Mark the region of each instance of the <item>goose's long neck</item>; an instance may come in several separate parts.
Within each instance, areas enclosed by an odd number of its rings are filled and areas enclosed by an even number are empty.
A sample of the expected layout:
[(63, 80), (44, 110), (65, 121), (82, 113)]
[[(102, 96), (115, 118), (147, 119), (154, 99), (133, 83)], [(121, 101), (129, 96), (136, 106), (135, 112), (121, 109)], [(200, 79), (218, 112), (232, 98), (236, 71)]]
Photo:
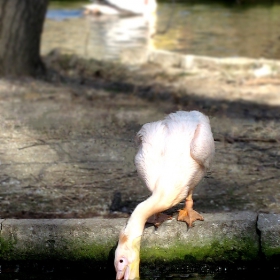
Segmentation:
[(137, 206), (131, 215), (126, 226), (124, 230), (124, 233), (132, 239), (136, 238), (142, 235), (146, 221), (150, 216), (163, 210), (159, 207), (157, 207), (157, 203), (158, 203), (153, 195), (151, 197), (137, 205)]

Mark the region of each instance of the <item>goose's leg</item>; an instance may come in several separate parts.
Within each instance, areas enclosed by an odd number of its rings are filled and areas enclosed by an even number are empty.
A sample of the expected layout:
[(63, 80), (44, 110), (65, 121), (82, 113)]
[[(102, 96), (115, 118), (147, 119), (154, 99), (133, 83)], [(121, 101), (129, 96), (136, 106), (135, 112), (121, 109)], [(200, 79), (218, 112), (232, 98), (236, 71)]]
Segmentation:
[(186, 199), (185, 206), (185, 208), (180, 210), (179, 211), (178, 220), (180, 221), (184, 221), (189, 225), (187, 226), (192, 227), (192, 223), (197, 220), (201, 220), (202, 221), (204, 220), (203, 216), (198, 213), (194, 210), (193, 211), (193, 206), (192, 191), (190, 191)]
[(172, 219), (172, 218), (173, 217), (166, 214), (162, 213), (159, 213), (155, 214), (148, 218), (147, 222), (146, 223), (152, 224), (156, 227), (159, 227), (164, 221)]

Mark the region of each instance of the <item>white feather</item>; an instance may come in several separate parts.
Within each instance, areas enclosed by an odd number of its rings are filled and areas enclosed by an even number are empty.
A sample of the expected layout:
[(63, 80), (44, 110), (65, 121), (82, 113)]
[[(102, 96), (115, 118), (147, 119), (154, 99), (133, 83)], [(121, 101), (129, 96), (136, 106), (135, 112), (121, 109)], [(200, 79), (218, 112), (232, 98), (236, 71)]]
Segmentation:
[(136, 141), (138, 144), (138, 151), (135, 157), (135, 163), (138, 174), (152, 192), (157, 188), (166, 188), (164, 192), (169, 192), (178, 186), (182, 187), (180, 198), (183, 199), (189, 189), (183, 190), (185, 188), (193, 187), (192, 180), (195, 175), (198, 164), (204, 169), (209, 168), (210, 164), (214, 155), (214, 142), (208, 117), (197, 111), (193, 111), (187, 112), (183, 111), (179, 111), (169, 115), (163, 120), (145, 124), (137, 134)]

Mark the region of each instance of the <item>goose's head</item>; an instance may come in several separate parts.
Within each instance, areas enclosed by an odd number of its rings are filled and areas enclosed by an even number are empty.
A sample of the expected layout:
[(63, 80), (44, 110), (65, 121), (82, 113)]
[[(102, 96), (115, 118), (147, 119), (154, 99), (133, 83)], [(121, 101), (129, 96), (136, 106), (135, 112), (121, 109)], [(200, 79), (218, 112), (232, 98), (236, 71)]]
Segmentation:
[(115, 252), (115, 259), (114, 263), (116, 271), (116, 279), (119, 280), (126, 280), (139, 279), (139, 268), (140, 258), (139, 254), (140, 248), (141, 236), (138, 237), (132, 240), (129, 240), (128, 236), (121, 232), (120, 236), (118, 246)]

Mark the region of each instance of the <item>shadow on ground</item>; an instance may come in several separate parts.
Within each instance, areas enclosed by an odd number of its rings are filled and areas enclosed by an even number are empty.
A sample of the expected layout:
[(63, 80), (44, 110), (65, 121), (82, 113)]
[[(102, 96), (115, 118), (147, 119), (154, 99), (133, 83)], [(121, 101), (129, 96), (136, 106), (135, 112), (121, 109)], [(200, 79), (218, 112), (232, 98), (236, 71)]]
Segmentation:
[[(217, 70), (194, 74), (173, 69), (169, 71), (155, 65), (145, 65), (128, 68), (122, 65), (84, 60), (54, 53), (45, 58), (49, 71), (48, 77), (42, 80), (2, 80), (0, 86), (1, 106), (1, 136), (0, 159), (1, 163), (0, 180), (1, 218), (43, 218), (109, 216), (127, 216), (139, 202), (148, 197), (149, 193), (136, 174), (133, 162), (135, 151), (134, 136), (143, 123), (159, 119), (176, 110), (200, 110), (209, 116), (215, 140), (216, 150), (215, 162), (205, 178), (196, 189), (194, 197), (196, 211), (204, 212), (248, 210), (280, 213), (279, 172), (280, 99), (276, 94), (279, 90), (279, 84), (261, 83), (251, 83), (252, 79), (248, 74), (226, 77)], [(180, 205), (170, 211), (175, 214)]]

